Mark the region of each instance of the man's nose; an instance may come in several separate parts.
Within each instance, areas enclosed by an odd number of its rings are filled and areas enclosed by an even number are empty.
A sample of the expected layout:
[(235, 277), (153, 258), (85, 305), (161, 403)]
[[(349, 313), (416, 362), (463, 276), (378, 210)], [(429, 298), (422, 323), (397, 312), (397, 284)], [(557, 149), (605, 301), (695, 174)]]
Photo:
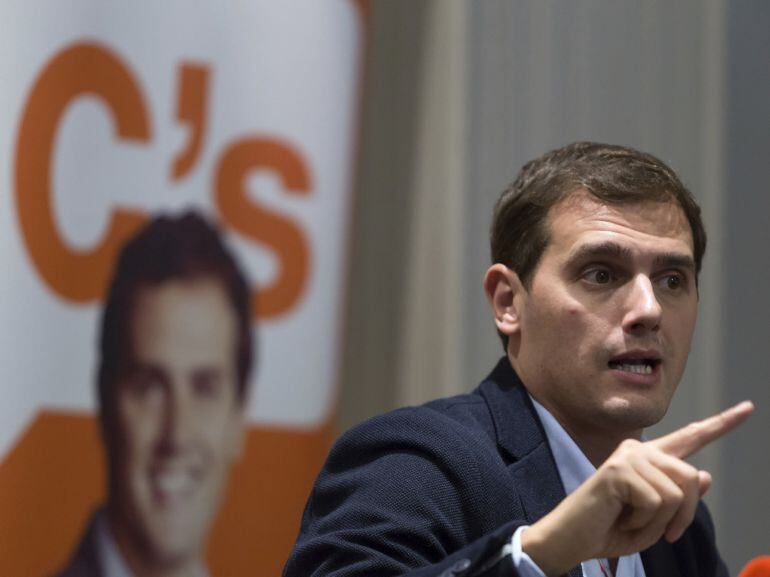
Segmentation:
[(652, 331), (657, 331), (661, 322), (662, 309), (655, 293), (654, 286), (651, 279), (645, 275), (636, 275), (631, 284), (627, 299), (625, 315), (623, 321), (623, 327), (626, 332), (637, 334)]
[(190, 399), (178, 391), (172, 389), (167, 392), (166, 404), (163, 418), (160, 445), (164, 452), (177, 452), (187, 445), (191, 437), (194, 416), (192, 414)]

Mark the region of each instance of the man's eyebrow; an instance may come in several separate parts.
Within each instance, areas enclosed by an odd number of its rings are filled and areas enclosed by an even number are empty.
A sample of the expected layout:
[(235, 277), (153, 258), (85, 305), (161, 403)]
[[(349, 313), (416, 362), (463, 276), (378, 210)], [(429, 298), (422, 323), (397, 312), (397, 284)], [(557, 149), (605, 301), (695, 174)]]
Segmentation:
[(127, 375), (134, 376), (150, 377), (162, 379), (166, 378), (166, 373), (163, 368), (153, 363), (149, 362), (135, 361), (136, 360), (127, 362), (123, 370)]
[(693, 257), (687, 253), (670, 252), (655, 256), (654, 263), (655, 268), (678, 268), (695, 271), (695, 263)]
[(622, 246), (614, 242), (608, 241), (599, 243), (582, 245), (570, 254), (567, 261), (571, 263), (600, 258), (609, 258), (621, 260), (631, 260), (633, 257), (633, 251), (627, 247)]
[[(599, 243), (583, 245), (577, 248), (568, 258), (568, 262), (572, 263), (585, 261), (600, 258), (609, 258), (617, 260), (632, 260), (634, 255), (631, 249), (614, 242), (608, 241)], [(655, 268), (667, 268), (672, 267), (693, 270), (695, 269), (694, 259), (690, 254), (677, 252), (666, 252), (655, 256), (653, 263)]]

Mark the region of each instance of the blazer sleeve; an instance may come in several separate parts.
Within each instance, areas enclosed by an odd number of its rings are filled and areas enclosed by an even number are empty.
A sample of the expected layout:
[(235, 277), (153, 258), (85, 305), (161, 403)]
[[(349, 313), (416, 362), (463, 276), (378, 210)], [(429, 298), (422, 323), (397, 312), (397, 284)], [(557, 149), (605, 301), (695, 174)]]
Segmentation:
[(509, 577), (516, 575), (510, 555), (503, 555), (502, 550), (525, 519), (499, 503), (500, 491), (513, 491), (509, 478), (502, 480), (489, 473), (485, 458), (493, 458), (488, 439), (435, 411), (422, 407), (398, 411), (375, 418), (348, 432), (335, 444), (317, 480), (305, 509), (297, 541), (284, 570), (284, 577), (429, 577)]

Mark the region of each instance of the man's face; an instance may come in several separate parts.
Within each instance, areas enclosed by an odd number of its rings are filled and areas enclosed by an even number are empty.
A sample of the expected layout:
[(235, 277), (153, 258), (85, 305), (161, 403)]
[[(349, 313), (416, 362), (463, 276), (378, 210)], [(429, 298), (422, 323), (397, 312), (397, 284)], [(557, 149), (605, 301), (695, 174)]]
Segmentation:
[(200, 560), (206, 534), (226, 484), (228, 470), (240, 447), (242, 427), (242, 409), (236, 394), (236, 317), (220, 284), (213, 280), (173, 281), (140, 289), (136, 297), (131, 319), (131, 346), (129, 368), (117, 384), (116, 399), (117, 433), (109, 445), (112, 483), (108, 511), (118, 543), (149, 563), (174, 564)]
[(515, 367), (533, 395), (577, 438), (600, 433), (635, 435), (662, 418), (685, 368), (695, 323), (698, 301), (691, 230), (682, 209), (673, 203), (647, 202), (630, 205), (606, 206), (584, 192), (577, 192), (552, 208), (548, 216), (550, 241), (533, 276), (530, 289), (517, 292), (516, 301), (520, 332), (511, 340)]

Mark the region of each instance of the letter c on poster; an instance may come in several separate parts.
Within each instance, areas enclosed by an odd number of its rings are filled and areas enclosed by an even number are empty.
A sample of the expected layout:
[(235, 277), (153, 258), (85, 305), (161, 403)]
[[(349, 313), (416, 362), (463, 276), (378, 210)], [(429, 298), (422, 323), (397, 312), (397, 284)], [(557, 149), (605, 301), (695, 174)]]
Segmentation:
[(105, 288), (114, 257), (121, 243), (144, 223), (147, 217), (140, 212), (121, 209), (114, 212), (105, 237), (100, 244), (88, 251), (78, 252), (70, 249), (60, 234), (54, 218), (52, 204), (52, 163), (56, 133), (62, 117), (68, 106), (81, 97), (96, 96), (107, 105), (112, 115), (118, 137), (145, 143), (151, 137), (146, 105), (131, 73), (118, 57), (101, 46), (87, 43), (79, 43), (59, 53), (48, 65), (36, 80), (24, 109), (19, 132), (16, 161), (15, 188), (21, 231), (30, 256), (38, 272), (51, 289), (62, 298), (77, 302), (86, 302), (100, 298)]

